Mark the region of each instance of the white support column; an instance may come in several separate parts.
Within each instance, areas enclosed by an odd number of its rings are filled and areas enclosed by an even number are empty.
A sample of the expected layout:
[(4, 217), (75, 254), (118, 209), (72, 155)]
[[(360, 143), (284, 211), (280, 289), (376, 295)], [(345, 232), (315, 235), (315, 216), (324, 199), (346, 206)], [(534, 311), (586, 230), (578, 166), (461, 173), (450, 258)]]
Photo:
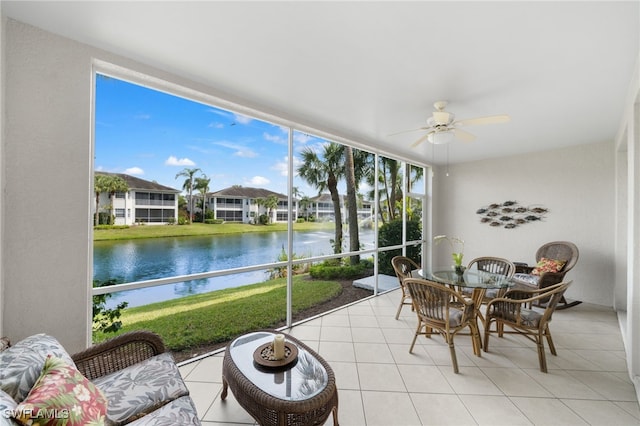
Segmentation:
[(640, 401), (640, 219), (637, 214), (640, 210), (640, 102), (637, 98), (628, 125), (628, 157), (629, 161), (628, 176), (628, 233), (627, 262), (628, 266), (627, 281), (628, 288), (627, 303), (627, 325), (626, 329), (628, 366), (630, 377), (634, 384), (638, 397)]

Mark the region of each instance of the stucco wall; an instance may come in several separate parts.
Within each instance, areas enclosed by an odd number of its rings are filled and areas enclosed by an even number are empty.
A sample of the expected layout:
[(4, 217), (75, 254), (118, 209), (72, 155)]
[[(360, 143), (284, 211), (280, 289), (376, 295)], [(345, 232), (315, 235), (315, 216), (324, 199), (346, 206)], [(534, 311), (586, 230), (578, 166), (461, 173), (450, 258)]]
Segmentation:
[[(575, 281), (567, 292), (568, 298), (609, 306), (613, 303), (614, 275), (614, 148), (612, 142), (567, 148), (551, 151), (450, 166), (448, 178), (441, 167), (435, 170), (434, 183), (434, 234), (458, 235), (465, 240), (465, 263), (478, 256), (498, 256), (534, 264), (536, 249), (548, 241), (565, 240), (574, 242), (580, 250), (580, 257), (576, 266), (566, 277)], [(543, 221), (526, 224), (511, 230), (480, 223), (476, 210), (493, 202), (502, 202), (512, 199), (523, 205), (540, 204), (550, 210)], [(435, 249), (436, 257), (435, 264), (449, 261), (446, 247), (439, 245)]]
[(35, 333), (44, 332), (55, 335), (70, 352), (84, 348), (87, 341), (90, 264), (89, 217), (91, 170), (91, 59), (85, 47), (9, 19), (5, 24), (5, 112), (3, 221), (4, 231), (2, 240), (4, 277), (3, 332), (15, 341)]

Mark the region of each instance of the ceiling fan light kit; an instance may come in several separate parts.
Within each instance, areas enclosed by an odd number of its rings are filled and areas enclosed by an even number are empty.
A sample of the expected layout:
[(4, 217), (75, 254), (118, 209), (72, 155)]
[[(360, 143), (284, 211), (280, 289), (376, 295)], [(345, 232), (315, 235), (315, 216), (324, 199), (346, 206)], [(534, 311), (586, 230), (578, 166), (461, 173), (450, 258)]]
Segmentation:
[(437, 130), (432, 132), (427, 135), (427, 140), (431, 143), (435, 145), (447, 144), (453, 141), (455, 135), (453, 130), (449, 129), (439, 131)]
[[(507, 123), (511, 118), (507, 115), (499, 115), (475, 118), (455, 121), (455, 114), (444, 110), (447, 105), (447, 101), (438, 101), (434, 103), (436, 111), (432, 112), (432, 116), (427, 119), (427, 126), (408, 131), (427, 131), (426, 135), (422, 136), (412, 144), (413, 148), (426, 140), (432, 144), (437, 145), (447, 144), (456, 139), (466, 142), (470, 142), (476, 139), (474, 135), (456, 126), (462, 126)], [(404, 131), (395, 134), (406, 133)]]

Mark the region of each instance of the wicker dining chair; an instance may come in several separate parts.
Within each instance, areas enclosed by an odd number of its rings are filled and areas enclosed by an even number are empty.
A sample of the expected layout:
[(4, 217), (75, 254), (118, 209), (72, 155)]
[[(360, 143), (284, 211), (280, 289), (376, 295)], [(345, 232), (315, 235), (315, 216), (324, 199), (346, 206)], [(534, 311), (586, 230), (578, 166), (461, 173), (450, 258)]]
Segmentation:
[(418, 319), (418, 323), (409, 352), (412, 353), (418, 336), (423, 335), (428, 338), (433, 334), (438, 333), (442, 335), (449, 346), (454, 373), (459, 372), (454, 343), (454, 338), (457, 333), (467, 327), (471, 330), (473, 348), (475, 356), (481, 356), (481, 342), (475, 314), (476, 313), (473, 301), (465, 298), (458, 292), (440, 283), (422, 279), (408, 278), (403, 281), (409, 292)]
[[(528, 290), (514, 289), (507, 291), (503, 297), (496, 298), (488, 303), (485, 316), (484, 330), (484, 352), (488, 351), (490, 333), (497, 333), (500, 338), (505, 334), (519, 334), (536, 343), (541, 372), (547, 373), (547, 368), (544, 345), (544, 341), (546, 338), (551, 354), (557, 355), (549, 327), (554, 312), (564, 293), (572, 282), (570, 281), (556, 284), (545, 288)], [(527, 308), (542, 299), (548, 299), (546, 306), (543, 311)], [(495, 330), (491, 330), (491, 324), (495, 324)], [(504, 326), (508, 326), (510, 330), (505, 330)]]
[[(504, 276), (505, 278), (509, 279), (513, 278), (516, 268), (514, 264), (510, 260), (498, 257), (478, 257), (469, 262), (467, 269), (471, 270), (475, 269), (493, 274)], [(504, 294), (505, 289), (487, 289), (484, 294), (483, 303), (487, 303), (491, 300)], [(471, 292), (471, 290), (467, 288), (463, 288), (464, 295)]]
[(415, 275), (411, 274), (415, 271), (416, 275), (420, 267), (416, 262), (409, 258), (404, 256), (394, 256), (391, 261), (394, 270), (398, 279), (401, 290), (401, 298), (395, 318), (397, 321), (403, 306), (407, 305), (412, 306), (411, 298), (404, 284), (403, 280), (406, 278), (410, 278)]

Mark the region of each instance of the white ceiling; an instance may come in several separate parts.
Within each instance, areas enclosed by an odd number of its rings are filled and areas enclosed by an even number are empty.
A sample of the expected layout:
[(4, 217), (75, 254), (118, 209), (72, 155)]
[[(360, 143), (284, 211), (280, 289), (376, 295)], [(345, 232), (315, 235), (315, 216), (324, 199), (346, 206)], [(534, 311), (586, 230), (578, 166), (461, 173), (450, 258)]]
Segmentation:
[[(473, 143), (456, 142), (450, 145), (450, 162), (459, 162), (611, 140), (616, 136), (638, 53), (640, 10), (638, 1), (564, 2), (265, 2), (96, 2), (46, 2), (1, 1), (3, 15), (115, 53), (210, 86), (237, 99), (245, 99), (260, 110), (408, 158), (432, 162), (432, 151), (427, 142), (413, 150), (410, 146), (420, 132), (388, 137), (390, 133), (424, 126), (436, 100), (449, 100), (448, 108), (459, 119), (506, 113), (512, 117), (509, 123), (465, 128), (478, 137)], [(435, 163), (444, 162), (443, 147), (436, 147)]]

